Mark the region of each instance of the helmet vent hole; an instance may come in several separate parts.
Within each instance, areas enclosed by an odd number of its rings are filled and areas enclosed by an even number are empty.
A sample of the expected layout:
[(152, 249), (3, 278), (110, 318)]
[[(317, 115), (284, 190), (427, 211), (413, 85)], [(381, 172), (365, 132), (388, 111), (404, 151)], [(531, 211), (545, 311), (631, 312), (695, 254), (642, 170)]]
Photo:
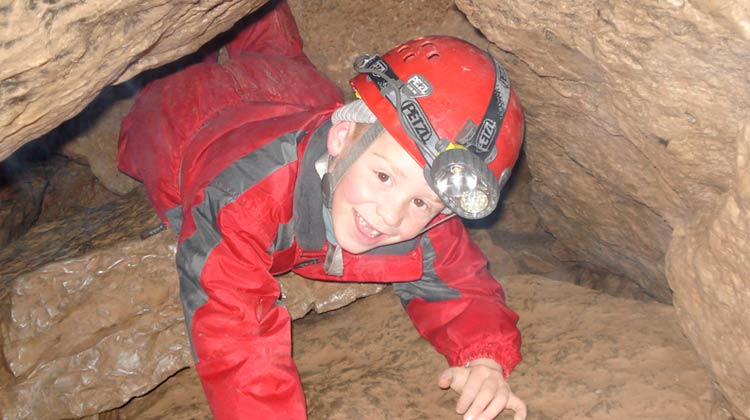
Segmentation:
[(402, 53), (409, 48), (407, 45), (402, 45), (401, 47), (397, 49), (398, 54), (399, 53)]
[(440, 54), (437, 52), (433, 51), (427, 54), (427, 59), (430, 60), (435, 59), (440, 57)]
[(405, 55), (403, 59), (405, 62), (410, 60), (414, 58), (415, 58), (416, 54), (412, 52), (409, 52), (409, 53)]
[(422, 44), (422, 47), (432, 47), (435, 45), (431, 42), (424, 42), (426, 43)]

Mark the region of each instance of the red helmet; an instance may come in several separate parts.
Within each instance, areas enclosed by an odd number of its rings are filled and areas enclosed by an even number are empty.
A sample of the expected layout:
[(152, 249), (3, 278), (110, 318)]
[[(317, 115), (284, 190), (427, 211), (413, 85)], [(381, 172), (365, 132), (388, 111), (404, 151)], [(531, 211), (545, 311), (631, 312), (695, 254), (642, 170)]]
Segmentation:
[(488, 215), (496, 206), (500, 190), (506, 181), (520, 151), (524, 130), (522, 109), (503, 67), (488, 53), (462, 40), (446, 36), (430, 36), (417, 38), (397, 46), (382, 56), (361, 56), (355, 63), (355, 68), (360, 74), (350, 81), (352, 87), (386, 129), (425, 170), (425, 177), (448, 207), (462, 217), (479, 218)]

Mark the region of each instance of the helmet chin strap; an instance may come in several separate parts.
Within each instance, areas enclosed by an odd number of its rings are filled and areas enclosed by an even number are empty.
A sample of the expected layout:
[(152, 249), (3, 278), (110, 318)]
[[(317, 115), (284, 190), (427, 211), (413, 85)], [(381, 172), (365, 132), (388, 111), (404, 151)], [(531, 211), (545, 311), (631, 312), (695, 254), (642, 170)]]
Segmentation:
[(327, 208), (331, 209), (332, 205), (334, 192), (338, 184), (346, 172), (351, 166), (365, 151), (383, 131), (384, 129), (380, 122), (375, 122), (368, 128), (358, 141), (356, 141), (344, 156), (340, 156), (333, 166), (332, 171), (330, 168), (334, 159), (329, 156), (329, 171), (323, 175), (321, 181), (323, 201)]

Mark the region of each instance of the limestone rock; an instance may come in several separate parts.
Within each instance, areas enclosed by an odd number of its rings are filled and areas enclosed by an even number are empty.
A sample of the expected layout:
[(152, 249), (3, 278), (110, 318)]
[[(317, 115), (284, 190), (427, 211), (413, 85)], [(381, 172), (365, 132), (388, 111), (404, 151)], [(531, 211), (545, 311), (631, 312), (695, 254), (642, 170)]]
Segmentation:
[(368, 2), (344, 0), (288, 0), (305, 42), (305, 53), (316, 66), (333, 80), (349, 101), (355, 98), (348, 81), (355, 75), (352, 67), (355, 57), (364, 54), (380, 54), (397, 44), (418, 36), (429, 34), (441, 34), (455, 36), (476, 42), (480, 45), (487, 43), (466, 20), (463, 14), (455, 9), (453, 0), (413, 0), (406, 2), (399, 0), (380, 0), (376, 2)]
[(92, 172), (89, 166), (61, 156), (55, 156), (44, 164), (49, 181), (44, 193), (44, 199), (41, 213), (36, 223), (44, 223), (75, 216), (88, 211), (92, 211), (117, 199), (119, 197), (102, 185)]
[[(151, 380), (167, 378), (170, 359), (179, 348), (169, 351), (171, 339), (184, 339), (179, 333), (179, 323), (160, 312), (169, 302), (163, 301), (171, 282), (159, 279), (169, 266), (174, 273), (173, 262), (167, 266), (167, 244), (138, 241), (138, 233), (158, 221), (142, 193), (129, 195), (121, 199), (80, 215), (35, 226), (23, 237), (0, 250), (0, 331), (2, 337), (4, 358), (0, 376), (0, 401), (4, 419), (36, 419), (72, 417), (98, 411), (102, 406), (113, 407), (129, 399), (118, 387), (136, 392), (139, 380), (137, 366), (142, 363), (157, 370), (144, 376)], [(162, 267), (152, 272), (122, 275), (123, 266), (144, 263), (148, 267), (154, 267), (153, 261), (162, 261)], [(162, 359), (158, 352), (148, 353), (151, 348), (165, 349)], [(132, 256), (127, 254), (133, 246), (137, 248)]]
[(372, 295), (381, 291), (386, 285), (373, 283), (349, 283), (314, 281), (300, 277), (292, 273), (277, 277), (282, 291), (282, 301), (294, 320), (302, 317), (312, 310), (319, 314), (346, 306), (361, 297)]
[(124, 246), (96, 251), (90, 254), (49, 265), (14, 280), (10, 296), (11, 322), (4, 326), (3, 349), (9, 368), (18, 381), (11, 391), (14, 403), (5, 409), (4, 418), (54, 419), (83, 416), (123, 404), (133, 396), (143, 394), (181, 368), (188, 365), (191, 357), (185, 335), (178, 295), (176, 273), (174, 269), (175, 242), (167, 235), (158, 235), (146, 241), (130, 242)]
[(750, 80), (747, 76), (747, 7), (743, 2), (677, 1), (582, 2), (570, 0), (554, 2), (484, 0), (480, 1), (456, 0), (457, 5), (494, 45), (491, 50), (505, 63), (526, 111), (527, 129), (525, 148), (533, 177), (532, 202), (551, 234), (575, 251), (579, 258), (631, 278), (663, 302), (672, 300), (664, 272), (664, 258), (673, 228), (695, 209), (711, 205), (729, 186), (738, 123), (750, 106)]
[(138, 182), (119, 171), (116, 166), (116, 161), (120, 123), (131, 107), (133, 102), (133, 97), (127, 96), (123, 97), (122, 89), (116, 89), (111, 87), (106, 89), (80, 114), (75, 119), (80, 120), (87, 125), (75, 139), (75, 141), (69, 142), (64, 145), (61, 152), (90, 166), (93, 173), (108, 190), (116, 194), (123, 195), (136, 188)]
[(139, 233), (160, 223), (147, 200), (143, 189), (137, 189), (119, 199), (92, 210), (88, 210), (77, 215), (34, 226), (21, 238), (0, 249), (0, 295), (13, 279), (25, 273), (38, 269), (48, 263), (78, 257), (92, 250), (114, 247), (137, 238)]
[(667, 257), (667, 275), (674, 292), (674, 303), (681, 325), (706, 366), (712, 371), (715, 379), (733, 406), (735, 417), (739, 419), (750, 419), (750, 309), (750, 218), (750, 120), (743, 124), (739, 135), (735, 181), (732, 189), (718, 200), (714, 211), (698, 213), (691, 221), (677, 228)]
[(49, 182), (41, 170), (29, 170), (24, 173), (22, 179), (17, 179), (7, 183), (2, 182), (2, 176), (0, 176), (0, 247), (4, 246), (22, 235), (36, 222), (43, 207), (44, 194)]
[(217, 0), (157, 2), (132, 0), (107, 3), (71, 0), (39, 2), (35, 1), (6, 1), (0, 10), (0, 27), (5, 28), (0, 35), (0, 161), (24, 143), (45, 133), (79, 112), (106, 86), (125, 81), (144, 70), (157, 67), (193, 52), (216, 35), (228, 29), (238, 20), (264, 4), (264, 0), (221, 1)]
[[(535, 276), (512, 276), (502, 280), (511, 304), (521, 315), (520, 327), (524, 335), (524, 360), (510, 376), (510, 385), (529, 407), (529, 419), (641, 419), (645, 420), (686, 419), (729, 420), (729, 416), (714, 393), (710, 377), (681, 333), (672, 307), (654, 302), (647, 303), (612, 297), (592, 290)], [(457, 394), (439, 389), (435, 382), (447, 363), (417, 333), (391, 289), (361, 300), (346, 308), (319, 316), (312, 315), (294, 322), (294, 356), (305, 388), (309, 420), (379, 419), (459, 419), (454, 410)], [(119, 410), (101, 415), (100, 420), (211, 419), (194, 369), (190, 369), (169, 380), (153, 393), (136, 400)], [(503, 414), (499, 418), (510, 419), (513, 415)]]

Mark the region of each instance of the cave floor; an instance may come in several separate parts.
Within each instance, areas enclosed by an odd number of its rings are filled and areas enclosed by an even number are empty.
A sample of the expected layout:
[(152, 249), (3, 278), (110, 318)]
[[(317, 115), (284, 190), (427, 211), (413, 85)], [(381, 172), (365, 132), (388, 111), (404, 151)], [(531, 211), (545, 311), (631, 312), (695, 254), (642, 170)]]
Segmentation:
[[(524, 360), (511, 375), (510, 382), (514, 390), (529, 405), (529, 419), (728, 419), (716, 397), (710, 380), (680, 331), (671, 306), (614, 297), (578, 286), (531, 275), (518, 275), (503, 280), (510, 302), (521, 316), (520, 326), (524, 336)], [(305, 391), (310, 419), (443, 419), (460, 418), (453, 410), (457, 394), (436, 387), (437, 376), (446, 366), (445, 362), (414, 329), (390, 287), (379, 294), (362, 299), (342, 309), (321, 315), (313, 314), (294, 322), (294, 353)], [(102, 420), (149, 419), (185, 420), (211, 418), (194, 369), (188, 368), (175, 375), (154, 391), (118, 409), (89, 418)], [(497, 418), (510, 420), (512, 413), (503, 413)]]

